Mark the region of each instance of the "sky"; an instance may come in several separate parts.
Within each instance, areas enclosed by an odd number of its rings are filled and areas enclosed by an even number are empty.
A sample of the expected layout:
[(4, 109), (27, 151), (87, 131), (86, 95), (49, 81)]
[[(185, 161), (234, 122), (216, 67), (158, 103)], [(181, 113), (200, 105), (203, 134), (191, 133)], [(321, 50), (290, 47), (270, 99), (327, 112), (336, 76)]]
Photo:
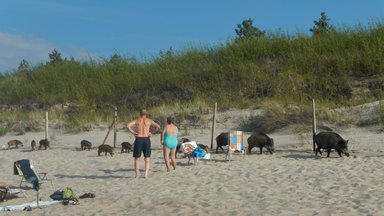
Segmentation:
[(299, 33), (309, 33), (309, 29), (313, 26), (313, 21), (319, 18), (321, 12), (325, 12), (334, 26), (354, 26), (358, 24), (367, 25), (372, 22), (383, 20), (384, 12), (384, 0), (378, 0), (234, 0), (83, 0), (0, 0), (0, 72), (12, 72), (17, 68), (22, 58), (34, 65), (48, 61), (48, 55), (53, 49), (57, 49), (63, 56), (68, 58), (73, 57), (78, 60), (95, 59), (107, 59), (115, 53), (125, 57), (133, 57), (149, 60), (157, 56), (161, 50), (165, 51), (171, 48), (176, 51), (194, 47), (212, 47), (218, 44), (227, 42), (235, 37), (236, 25), (251, 17), (254, 25), (260, 29), (273, 32), (278, 30), (292, 34)]

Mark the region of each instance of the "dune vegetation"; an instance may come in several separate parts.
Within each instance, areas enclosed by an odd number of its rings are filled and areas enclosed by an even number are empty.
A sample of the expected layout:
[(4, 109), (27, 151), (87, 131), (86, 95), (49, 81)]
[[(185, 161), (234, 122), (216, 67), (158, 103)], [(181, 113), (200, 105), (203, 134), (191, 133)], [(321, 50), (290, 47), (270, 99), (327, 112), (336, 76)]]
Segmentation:
[[(99, 60), (92, 59), (79, 61), (72, 58), (62, 58), (60, 53), (56, 50), (49, 54), (50, 61), (32, 66), (24, 59), (16, 71), (0, 74), (0, 98), (2, 110), (0, 131), (6, 131), (11, 128), (22, 118), (31, 121), (34, 126), (33, 116), (42, 111), (49, 110), (54, 113), (54, 117), (64, 125), (85, 125), (91, 122), (100, 122), (112, 120), (111, 114), (115, 106), (123, 113), (122, 118), (130, 118), (139, 108), (146, 107), (158, 118), (174, 113), (184, 118), (194, 114), (205, 114), (210, 111), (213, 102), (219, 102), (219, 109), (234, 108), (263, 108), (264, 101), (273, 101), (285, 105), (289, 104), (310, 106), (310, 99), (316, 98), (320, 104), (332, 107), (354, 105), (382, 99), (384, 95), (384, 25), (379, 22), (366, 26), (344, 27), (322, 34), (309, 35), (300, 33), (293, 35), (280, 32), (265, 32), (259, 37), (234, 39), (216, 46), (188, 48), (176, 51), (172, 50), (161, 51), (158, 56), (150, 60), (139, 60), (132, 56), (127, 57), (116, 54), (107, 59)], [(31, 114), (27, 116), (13, 114), (21, 111)]]

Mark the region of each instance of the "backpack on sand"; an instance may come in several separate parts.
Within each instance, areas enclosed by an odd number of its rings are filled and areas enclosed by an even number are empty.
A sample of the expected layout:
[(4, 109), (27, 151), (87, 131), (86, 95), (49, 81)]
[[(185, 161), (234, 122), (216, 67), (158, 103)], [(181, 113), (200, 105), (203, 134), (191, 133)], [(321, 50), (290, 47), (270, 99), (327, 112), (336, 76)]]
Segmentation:
[(72, 188), (68, 187), (66, 187), (63, 191), (63, 200), (71, 200), (76, 199), (78, 198), (76, 194), (75, 193)]
[(66, 187), (63, 191), (63, 205), (70, 205), (68, 204), (74, 205), (78, 205), (79, 203), (78, 198), (74, 191), (70, 187)]

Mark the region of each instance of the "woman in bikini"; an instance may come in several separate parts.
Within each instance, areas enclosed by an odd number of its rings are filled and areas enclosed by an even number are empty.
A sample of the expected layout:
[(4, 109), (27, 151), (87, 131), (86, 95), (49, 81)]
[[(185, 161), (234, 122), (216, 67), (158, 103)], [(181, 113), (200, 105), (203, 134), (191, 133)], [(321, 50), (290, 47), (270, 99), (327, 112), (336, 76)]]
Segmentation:
[(167, 123), (162, 133), (161, 139), (161, 143), (163, 146), (163, 153), (167, 171), (168, 173), (170, 170), (170, 162), (169, 160), (171, 159), (173, 170), (176, 170), (176, 162), (175, 157), (176, 149), (178, 142), (177, 136), (178, 130), (178, 129), (174, 123), (174, 121), (172, 117), (168, 117), (167, 119)]

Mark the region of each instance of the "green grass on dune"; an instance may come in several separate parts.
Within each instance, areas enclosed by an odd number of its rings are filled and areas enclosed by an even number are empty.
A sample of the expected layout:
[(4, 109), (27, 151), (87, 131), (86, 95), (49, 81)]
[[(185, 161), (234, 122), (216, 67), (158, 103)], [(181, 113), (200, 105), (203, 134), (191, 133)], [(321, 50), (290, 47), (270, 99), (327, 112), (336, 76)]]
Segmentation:
[[(212, 102), (218, 102), (221, 108), (238, 107), (258, 107), (261, 101), (275, 100), (291, 102), (295, 104), (305, 104), (311, 98), (337, 105), (350, 105), (382, 99), (384, 95), (384, 27), (380, 22), (367, 27), (360, 26), (341, 28), (330, 34), (319, 36), (309, 36), (301, 34), (289, 35), (278, 33), (270, 33), (265, 37), (252, 40), (234, 40), (214, 47), (190, 48), (179, 51), (162, 52), (152, 60), (140, 61), (132, 57), (125, 58), (116, 54), (109, 59), (80, 61), (72, 59), (54, 63), (44, 63), (31, 67), (0, 75), (0, 100), (2, 104), (17, 106), (32, 104), (35, 109), (46, 110), (60, 104), (71, 104), (71, 108), (58, 115), (63, 125), (85, 125), (89, 122), (109, 121), (111, 111), (116, 105), (122, 114), (128, 118), (134, 115), (139, 108), (145, 107), (151, 110), (160, 119), (169, 114), (178, 115), (182, 118), (188, 118), (188, 112), (195, 113), (197, 116), (210, 110)], [(6, 118), (2, 110), (2, 122)]]

